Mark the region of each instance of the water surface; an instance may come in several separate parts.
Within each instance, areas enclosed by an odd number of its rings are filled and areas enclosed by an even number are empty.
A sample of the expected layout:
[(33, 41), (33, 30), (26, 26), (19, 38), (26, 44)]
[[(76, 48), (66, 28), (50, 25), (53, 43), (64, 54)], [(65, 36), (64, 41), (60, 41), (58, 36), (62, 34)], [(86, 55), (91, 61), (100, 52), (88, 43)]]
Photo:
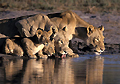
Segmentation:
[(40, 59), (38, 60), (34, 59), (26, 60), (28, 59), (12, 58), (5, 58), (2, 60), (1, 58), (0, 65), (0, 84), (120, 84), (120, 55), (103, 55), (99, 56), (87, 55), (83, 55), (78, 58), (74, 58), (58, 59)]

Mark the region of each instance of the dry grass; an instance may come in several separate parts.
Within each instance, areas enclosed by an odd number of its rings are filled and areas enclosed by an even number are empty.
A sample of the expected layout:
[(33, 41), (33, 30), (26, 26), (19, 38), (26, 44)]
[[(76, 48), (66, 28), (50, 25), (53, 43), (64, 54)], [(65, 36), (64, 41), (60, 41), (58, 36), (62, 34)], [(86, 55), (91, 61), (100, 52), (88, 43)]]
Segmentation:
[(105, 11), (110, 11), (108, 12), (115, 10), (115, 11), (119, 11), (120, 7), (120, 0), (0, 0), (0, 9), (3, 10), (36, 10), (34, 9), (41, 10), (62, 10), (66, 9), (79, 10), (83, 10), (83, 11), (92, 13), (98, 11), (100, 12)]

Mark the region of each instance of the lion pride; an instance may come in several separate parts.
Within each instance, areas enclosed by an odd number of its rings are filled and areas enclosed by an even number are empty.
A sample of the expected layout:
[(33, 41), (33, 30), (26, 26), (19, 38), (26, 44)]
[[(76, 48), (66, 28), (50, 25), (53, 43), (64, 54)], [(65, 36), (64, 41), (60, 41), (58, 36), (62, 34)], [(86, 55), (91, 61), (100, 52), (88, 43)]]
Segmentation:
[[(90, 48), (94, 53), (95, 51), (95, 54), (101, 54), (101, 51), (102, 53), (105, 49), (104, 44), (104, 38), (103, 34), (104, 28), (102, 25), (98, 27), (95, 27), (86, 22), (82, 19), (75, 13), (71, 11), (64, 11), (66, 12), (59, 13), (49, 14), (47, 15), (53, 23), (57, 26), (58, 30), (59, 33), (59, 30), (64, 29), (66, 27), (67, 27), (66, 36), (67, 39), (70, 40), (74, 38), (78, 38), (83, 40)], [(67, 43), (66, 45), (68, 45)]]

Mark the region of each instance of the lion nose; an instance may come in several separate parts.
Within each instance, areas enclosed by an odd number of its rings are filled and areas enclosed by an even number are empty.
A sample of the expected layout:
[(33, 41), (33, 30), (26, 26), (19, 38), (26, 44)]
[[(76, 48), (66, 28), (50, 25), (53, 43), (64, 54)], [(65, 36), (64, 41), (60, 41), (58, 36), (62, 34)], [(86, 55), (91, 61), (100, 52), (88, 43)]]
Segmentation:
[(106, 49), (104, 48), (100, 48), (101, 51), (104, 51)]

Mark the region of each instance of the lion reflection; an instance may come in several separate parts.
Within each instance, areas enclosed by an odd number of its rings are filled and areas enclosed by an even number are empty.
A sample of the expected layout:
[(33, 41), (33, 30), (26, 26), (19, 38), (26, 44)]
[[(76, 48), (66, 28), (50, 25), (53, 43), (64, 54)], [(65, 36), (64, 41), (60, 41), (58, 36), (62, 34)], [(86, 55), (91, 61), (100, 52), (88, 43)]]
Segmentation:
[(14, 60), (3, 61), (3, 65), (1, 66), (0, 67), (0, 74), (2, 74), (1, 78), (3, 78), (2, 76), (4, 75), (4, 79), (2, 79), (2, 83), (1, 81), (0, 84), (5, 84), (3, 83), (10, 84), (102, 84), (103, 74), (104, 59), (100, 56), (95, 56), (95, 57), (91, 59), (87, 59), (80, 61), (82, 60), (75, 61), (71, 58), (62, 59), (41, 59), (37, 60), (33, 59), (27, 60), (20, 59)]
[(86, 84), (102, 84), (103, 74), (103, 68), (104, 64), (103, 63), (104, 59), (100, 56), (96, 56), (95, 58), (91, 59), (90, 58), (87, 62), (86, 71)]
[(104, 60), (104, 58), (100, 56), (95, 56), (94, 58), (85, 60), (84, 61), (74, 62), (73, 66), (74, 70), (74, 76), (75, 74), (74, 80), (75, 78), (75, 84), (102, 84), (103, 74)]

